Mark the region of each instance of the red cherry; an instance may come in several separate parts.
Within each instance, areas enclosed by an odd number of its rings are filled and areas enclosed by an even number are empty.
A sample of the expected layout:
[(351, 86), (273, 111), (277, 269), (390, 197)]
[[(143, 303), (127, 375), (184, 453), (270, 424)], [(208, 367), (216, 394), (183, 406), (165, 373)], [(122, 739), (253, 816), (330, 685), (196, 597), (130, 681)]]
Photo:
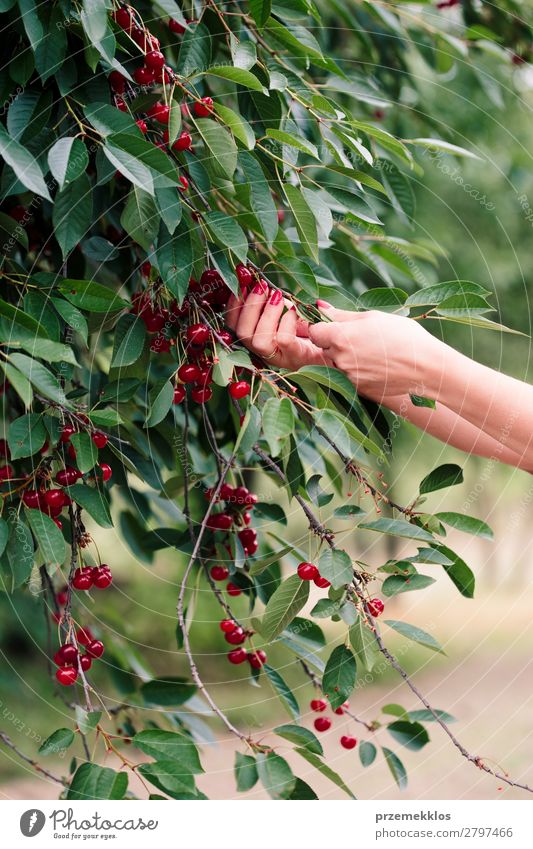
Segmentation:
[(267, 657), (266, 653), (262, 650), (259, 650), (254, 652), (250, 652), (246, 655), (250, 665), (253, 669), (261, 669), (264, 664), (266, 663)]
[(350, 704), (349, 706), (349, 702), (344, 702), (342, 705), (334, 710), (334, 713), (338, 715), (343, 715), (346, 710), (349, 710)]
[(208, 387), (204, 388), (194, 387), (191, 392), (191, 399), (196, 403), (202, 404), (207, 403), (211, 399), (212, 395), (212, 390)]
[(76, 428), (70, 425), (64, 425), (61, 431), (60, 442), (65, 443), (69, 442), (72, 435), (76, 432)]
[(357, 740), (355, 737), (344, 735), (340, 739), (341, 746), (349, 750), (353, 749), (357, 744)]
[(234, 488), (230, 485), (226, 483), (223, 483), (220, 488), (219, 495), (222, 500), (227, 501), (232, 498), (234, 492)]
[(177, 374), (182, 383), (196, 383), (200, 377), (201, 371), (197, 365), (189, 363), (186, 363), (179, 367)]
[(93, 578), (90, 570), (86, 571), (78, 568), (75, 572), (73, 578), (72, 582), (72, 586), (76, 589), (81, 590), (88, 590), (92, 587), (93, 583)]
[(94, 639), (93, 635), (91, 631), (88, 627), (84, 627), (77, 630), (76, 635), (77, 642), (83, 645), (87, 645), (89, 643)]
[(145, 56), (145, 63), (148, 68), (152, 70), (159, 70), (163, 68), (165, 64), (165, 57), (163, 53), (157, 50), (149, 51)]
[(22, 500), (26, 507), (33, 509), (39, 509), (40, 505), (40, 494), (37, 490), (29, 489), (30, 490), (25, 490), (22, 496)]
[(230, 514), (224, 513), (216, 513), (211, 515), (210, 515), (207, 521), (207, 528), (214, 530), (229, 530), (232, 526), (233, 522), (233, 518)]
[(111, 585), (112, 581), (112, 576), (108, 566), (105, 568), (101, 567), (92, 570), (92, 578), (94, 586), (100, 589), (105, 589)]
[(207, 386), (212, 382), (212, 378), (213, 370), (211, 366), (206, 367), (201, 369), (200, 376), (198, 380), (198, 385), (205, 388)]
[(328, 730), (331, 726), (331, 720), (327, 717), (318, 717), (314, 722), (314, 726), (316, 730), (320, 732), (324, 732)]
[(246, 381), (238, 381), (229, 384), (229, 392), (230, 396), (234, 399), (241, 399), (248, 395), (251, 389), (250, 384)]
[(285, 220), (285, 210), (283, 209), (278, 209), (278, 224), (282, 224)]
[(172, 149), (178, 151), (190, 150), (192, 147), (192, 139), (190, 135), (187, 131), (182, 131), (178, 138), (175, 141), (172, 146)]
[(231, 631), (225, 634), (225, 638), (227, 642), (233, 645), (239, 645), (243, 643), (246, 639), (246, 634), (241, 627), (236, 627)]
[(163, 124), (168, 124), (170, 112), (170, 108), (166, 105), (158, 101), (158, 102), (151, 107), (147, 111), (147, 115), (157, 121)]
[(315, 577), (313, 580), (316, 586), (320, 588), (326, 588), (330, 586), (331, 585), (329, 581), (323, 577), (319, 576), (320, 577)]
[(187, 191), (189, 187), (189, 182), (186, 176), (182, 175), (179, 176), (179, 181), (181, 185), (180, 190), (181, 191)]
[(58, 682), (64, 686), (69, 686), (73, 685), (76, 681), (78, 676), (78, 672), (74, 667), (70, 666), (66, 666), (61, 668), (56, 671), (56, 678)]
[(90, 436), (94, 444), (98, 449), (102, 449), (107, 445), (108, 441), (108, 436), (102, 432), (96, 431)]
[(143, 312), (142, 317), (148, 332), (154, 333), (162, 330), (165, 325), (165, 313), (162, 311), (153, 311), (149, 309)]
[(120, 72), (116, 71), (112, 71), (109, 75), (108, 80), (113, 91), (117, 94), (123, 94), (125, 90), (126, 82), (125, 78)]
[(257, 538), (257, 532), (252, 528), (245, 528), (238, 533), (238, 537), (247, 555), (252, 555), (256, 552), (258, 547)]
[(82, 473), (78, 470), (72, 467), (68, 466), (61, 470), (57, 473), (55, 478), (56, 482), (62, 486), (68, 486), (72, 485), (76, 483), (78, 479), (82, 477)]
[[(150, 275), (151, 269), (152, 267), (150, 262), (148, 261), (144, 261), (141, 265), (140, 269), (142, 274), (142, 275), (147, 277)], [(141, 293), (136, 293), (139, 295), (142, 297)]]
[(213, 109), (213, 99), (210, 97), (203, 97), (200, 102), (195, 102), (193, 108), (195, 113), (197, 117), (208, 117), (212, 113)]
[(122, 7), (115, 12), (114, 17), (117, 24), (123, 29), (127, 30), (131, 29), (133, 22), (133, 17), (129, 9)]
[(106, 482), (112, 477), (112, 469), (110, 465), (106, 463), (100, 463), (98, 464), (102, 477), (103, 481)]
[(97, 658), (101, 657), (104, 652), (104, 644), (99, 640), (93, 640), (87, 644), (86, 649), (87, 654), (92, 657)]
[(370, 615), (376, 618), (380, 616), (384, 609), (384, 604), (382, 600), (377, 598), (374, 598), (367, 602), (367, 607)]
[(61, 520), (56, 517), (52, 517), (52, 519), (54, 523), (58, 528), (58, 529), (62, 530), (63, 526)]
[(225, 344), (229, 346), (233, 344), (234, 339), (231, 333), (227, 330), (223, 330), (218, 333), (218, 339)]
[(115, 104), (117, 108), (119, 111), (126, 112), (128, 111), (127, 105), (123, 98), (121, 97), (115, 97)]
[(240, 286), (243, 291), (253, 284), (254, 280), (254, 276), (251, 270), (241, 263), (236, 266), (236, 275), (239, 282)]
[(68, 596), (67, 589), (66, 585), (63, 589), (56, 593), (56, 599), (59, 606), (64, 606), (66, 603)]
[(242, 518), (243, 522), (246, 526), (249, 526), (252, 518), (251, 513), (247, 512), (246, 512), (242, 514)]
[(196, 345), (204, 345), (209, 341), (211, 334), (209, 326), (203, 323), (199, 323), (197, 324), (191, 325), (187, 328), (186, 335), (187, 342)]
[(313, 580), (319, 576), (319, 572), (317, 568), (314, 564), (307, 562), (303, 562), (299, 564), (297, 569), (297, 573), (301, 579), (309, 581)]
[(54, 657), (54, 662), (61, 666), (69, 665), (73, 665), (76, 663), (78, 655), (78, 649), (72, 644), (68, 643), (62, 646), (61, 646)]
[(327, 705), (326, 701), (322, 699), (315, 699), (310, 701), (310, 705), (311, 709), (316, 712), (322, 712), (326, 709)]
[(238, 504), (240, 506), (245, 504), (249, 492), (247, 488), (242, 486), (238, 486), (240, 487), (235, 488), (230, 499), (234, 503)]
[(210, 575), (214, 581), (223, 581), (227, 579), (229, 575), (229, 570), (227, 567), (220, 565), (216, 565), (210, 568)]
[(222, 620), (219, 624), (220, 629), (226, 634), (227, 634), (234, 630), (238, 627), (233, 620), (225, 619), (227, 620)]
[(174, 391), (173, 404), (181, 404), (185, 397), (186, 393), (185, 388), (181, 385), (176, 385)]
[(171, 18), (168, 22), (169, 29), (176, 34), (183, 34), (185, 31), (185, 27), (181, 23)]
[(226, 589), (229, 595), (233, 597), (236, 597), (242, 594), (242, 591), (240, 587), (231, 582), (228, 582)]
[(139, 67), (133, 72), (133, 76), (136, 82), (140, 85), (149, 85), (154, 82), (155, 77), (153, 69), (148, 67)]
[(229, 652), (227, 656), (230, 663), (237, 665), (242, 663), (247, 660), (247, 651), (243, 648), (239, 648), (233, 650)]
[(44, 493), (44, 504), (53, 511), (56, 510), (61, 510), (65, 504), (65, 495), (61, 489), (51, 489)]
[(145, 121), (141, 119), (136, 120), (136, 124), (140, 130), (143, 134), (146, 134), (148, 130), (148, 127)]
[(79, 660), (81, 668), (84, 672), (88, 671), (91, 668), (92, 664), (92, 658), (87, 655), (82, 655)]
[(211, 291), (225, 284), (219, 272), (215, 269), (206, 269), (202, 274), (200, 278), (200, 290), (203, 293)]

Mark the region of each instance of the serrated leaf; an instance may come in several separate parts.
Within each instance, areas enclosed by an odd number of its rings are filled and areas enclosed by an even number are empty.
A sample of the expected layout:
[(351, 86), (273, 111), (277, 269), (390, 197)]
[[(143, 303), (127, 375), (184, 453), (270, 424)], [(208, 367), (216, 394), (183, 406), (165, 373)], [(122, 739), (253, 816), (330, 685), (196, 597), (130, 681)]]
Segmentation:
[(293, 215), (302, 246), (305, 252), (313, 259), (318, 262), (318, 239), (316, 221), (312, 211), (307, 202), (300, 189), (289, 184), (284, 184), (283, 188), (288, 204)]
[(320, 557), (318, 563), (320, 575), (330, 581), (334, 589), (338, 589), (347, 584), (350, 584), (353, 578), (353, 568), (351, 558), (345, 551), (338, 549), (326, 549)]
[(315, 734), (308, 729), (304, 727), (296, 725), (282, 725), (274, 728), (274, 732), (279, 736), (317, 755), (323, 755), (323, 749), (321, 744)]
[(384, 623), (395, 630), (403, 636), (431, 650), (444, 654), (446, 654), (436, 639), (430, 634), (416, 626), (396, 620), (385, 620)]
[(248, 249), (248, 241), (244, 232), (233, 217), (217, 210), (209, 212), (204, 215), (204, 221), (214, 241), (223, 247), (229, 248), (241, 262), (245, 262), (247, 257)]
[(421, 481), (419, 489), (420, 494), (425, 494), (429, 493), (458, 484), (463, 482), (463, 473), (461, 468), (455, 464), (443, 464), (435, 469), (430, 473)]
[(323, 677), (322, 685), (324, 693), (328, 698), (331, 706), (333, 710), (341, 706), (348, 698), (352, 692), (355, 685), (356, 675), (356, 662), (353, 653), (345, 645), (340, 645), (335, 648), (331, 654), (327, 662)]
[(371, 629), (364, 621), (362, 617), (358, 616), (357, 620), (350, 629), (349, 634), (350, 642), (358, 661), (364, 669), (371, 672), (375, 665), (380, 655), (379, 647), (374, 633)]
[(66, 795), (67, 800), (88, 800), (123, 799), (128, 785), (128, 778), (126, 773), (119, 773), (107, 767), (102, 767), (93, 763), (83, 763), (76, 771)]
[(41, 745), (38, 751), (41, 756), (45, 756), (51, 754), (60, 755), (62, 756), (67, 748), (73, 743), (75, 734), (70, 729), (64, 728), (60, 728), (51, 734)]
[(215, 174), (231, 180), (237, 165), (237, 148), (231, 135), (226, 129), (216, 122), (210, 119), (197, 119), (195, 123), (207, 150), (210, 155), (203, 161), (204, 166), (211, 168)]
[(266, 641), (271, 641), (282, 632), (306, 603), (309, 593), (309, 582), (303, 581), (296, 575), (292, 575), (283, 582), (276, 590), (267, 604), (261, 623), (261, 632)]

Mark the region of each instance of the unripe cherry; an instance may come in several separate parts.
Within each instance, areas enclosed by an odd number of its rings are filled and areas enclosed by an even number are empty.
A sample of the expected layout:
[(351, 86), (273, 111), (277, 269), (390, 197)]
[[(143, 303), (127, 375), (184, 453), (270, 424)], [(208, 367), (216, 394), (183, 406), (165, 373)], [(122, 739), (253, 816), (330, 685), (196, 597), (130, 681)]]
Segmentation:
[(319, 576), (319, 572), (316, 566), (309, 562), (303, 562), (298, 565), (297, 572), (298, 576), (303, 580), (309, 581), (313, 580)]
[(344, 735), (340, 739), (341, 746), (349, 750), (353, 749), (357, 744), (357, 740), (355, 737)]
[(230, 663), (237, 665), (242, 663), (247, 660), (247, 651), (243, 648), (239, 648), (233, 650), (229, 652), (227, 656)]
[(331, 726), (331, 720), (327, 717), (318, 717), (314, 722), (314, 726), (316, 730), (320, 732), (324, 732), (328, 730)]
[(210, 568), (210, 575), (214, 581), (222, 581), (227, 579), (229, 575), (229, 570), (227, 567), (220, 565), (216, 565)]
[(321, 699), (313, 699), (310, 703), (311, 709), (316, 712), (323, 712), (327, 708), (327, 704), (325, 700)]
[(78, 673), (74, 667), (68, 666), (60, 668), (56, 671), (56, 678), (61, 685), (66, 686), (71, 686), (77, 681)]
[(229, 384), (229, 392), (230, 396), (234, 399), (241, 399), (245, 397), (249, 394), (251, 389), (250, 384), (246, 381), (237, 381)]

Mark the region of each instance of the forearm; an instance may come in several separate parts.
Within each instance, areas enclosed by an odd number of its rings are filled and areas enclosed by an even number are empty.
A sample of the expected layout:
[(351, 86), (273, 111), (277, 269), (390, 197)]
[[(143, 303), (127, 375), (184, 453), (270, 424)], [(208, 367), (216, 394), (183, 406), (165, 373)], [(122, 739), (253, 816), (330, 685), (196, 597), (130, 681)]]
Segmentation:
[(440, 403), (433, 409), (415, 406), (408, 395), (384, 399), (385, 406), (405, 419), (441, 441), (469, 454), (496, 459), (501, 462), (531, 471), (533, 466), (508, 447), (483, 431)]

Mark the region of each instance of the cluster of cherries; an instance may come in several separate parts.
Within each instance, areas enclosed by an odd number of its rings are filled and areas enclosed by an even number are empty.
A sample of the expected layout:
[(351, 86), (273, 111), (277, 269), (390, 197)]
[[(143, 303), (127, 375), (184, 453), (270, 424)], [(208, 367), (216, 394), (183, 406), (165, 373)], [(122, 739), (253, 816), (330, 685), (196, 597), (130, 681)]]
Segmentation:
[(59, 667), (56, 672), (56, 680), (64, 686), (72, 686), (78, 678), (80, 670), (84, 673), (91, 668), (93, 660), (101, 657), (105, 649), (103, 641), (95, 639), (89, 628), (79, 628), (76, 633), (76, 644), (85, 646), (85, 653), (82, 654), (74, 643), (68, 642), (61, 646), (54, 656), (54, 663)]
[[(212, 513), (207, 520), (207, 527), (211, 530), (229, 532), (234, 526), (241, 527), (237, 534), (244, 551), (246, 557), (254, 555), (258, 548), (257, 531), (249, 526), (251, 522), (251, 511), (258, 500), (257, 495), (251, 492), (244, 486), (233, 487), (225, 482), (220, 488), (216, 501), (222, 501), (226, 504), (222, 512)], [(213, 579), (219, 581), (225, 580), (229, 574), (229, 570), (223, 566), (213, 566), (210, 573)], [(239, 588), (229, 583), (227, 587), (229, 593), (235, 595), (241, 594)], [(207, 500), (211, 501), (213, 494), (213, 489), (207, 489), (204, 494)]]
[(112, 584), (112, 576), (110, 568), (106, 563), (99, 566), (92, 567), (88, 566), (81, 567), (76, 570), (73, 576), (72, 585), (76, 590), (88, 590), (94, 587), (98, 589), (106, 589)]
[(230, 663), (236, 665), (248, 661), (252, 669), (260, 670), (267, 660), (267, 655), (263, 650), (247, 651), (242, 645), (249, 636), (251, 636), (251, 632), (246, 632), (244, 629), (231, 619), (224, 619), (218, 624), (224, 635), (226, 641), (230, 644), (238, 647), (229, 652), (227, 656)]
[(331, 585), (329, 581), (321, 576), (317, 566), (309, 562), (301, 562), (297, 568), (297, 573), (300, 578), (305, 581), (313, 581), (314, 584), (320, 588), (327, 588)]
[[(331, 728), (332, 720), (326, 716), (319, 716), (314, 721), (314, 728), (319, 732), (326, 732)], [(323, 699), (313, 699), (310, 703), (311, 710), (317, 713), (323, 713), (327, 707), (327, 702)], [(357, 739), (350, 735), (343, 735), (340, 739), (341, 746), (346, 749), (351, 750), (357, 745)], [(343, 715), (350, 707), (348, 702), (344, 702), (340, 707), (336, 708), (333, 712), (337, 715)]]

